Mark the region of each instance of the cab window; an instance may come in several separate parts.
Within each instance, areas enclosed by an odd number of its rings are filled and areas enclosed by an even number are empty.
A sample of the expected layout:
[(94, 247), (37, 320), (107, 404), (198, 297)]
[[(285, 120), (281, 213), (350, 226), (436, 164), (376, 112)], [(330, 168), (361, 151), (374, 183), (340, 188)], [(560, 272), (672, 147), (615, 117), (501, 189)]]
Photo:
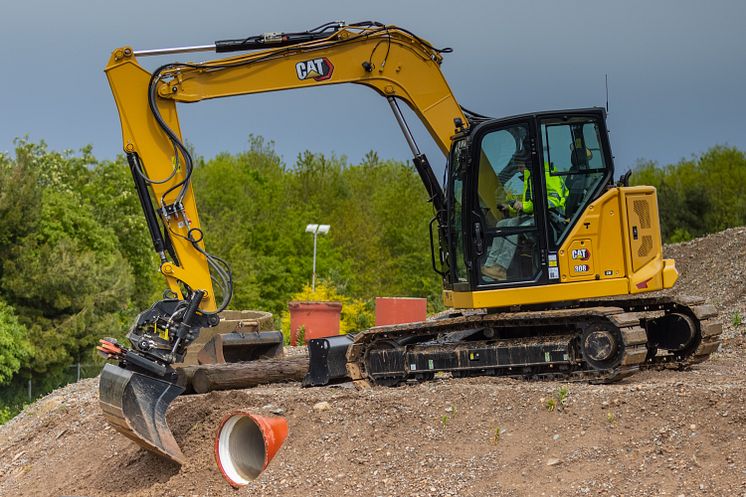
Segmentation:
[(558, 246), (585, 207), (594, 197), (607, 175), (607, 167), (601, 134), (602, 130), (597, 120), (593, 118), (580, 116), (571, 118), (551, 118), (542, 120), (540, 126), (543, 145), (543, 158), (550, 171), (546, 182), (557, 182), (562, 181), (566, 189), (562, 209), (557, 209), (549, 215), (551, 245)]

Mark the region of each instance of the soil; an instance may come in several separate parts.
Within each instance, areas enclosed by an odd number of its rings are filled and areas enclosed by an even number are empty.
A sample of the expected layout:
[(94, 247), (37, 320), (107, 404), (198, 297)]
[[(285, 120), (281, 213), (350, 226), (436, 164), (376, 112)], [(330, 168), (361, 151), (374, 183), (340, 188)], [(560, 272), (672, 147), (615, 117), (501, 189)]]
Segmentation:
[[(302, 389), (295, 383), (180, 397), (170, 406), (168, 421), (189, 462), (179, 468), (139, 448), (105, 424), (97, 402), (97, 379), (72, 384), (41, 399), (0, 428), (0, 496), (285, 496), (660, 496), (746, 496), (746, 328), (738, 319), (745, 315), (746, 228), (738, 228), (666, 248), (666, 255), (676, 258), (681, 276), (674, 293), (704, 296), (719, 308), (724, 326), (724, 345), (710, 360), (687, 371), (646, 371), (611, 385), (591, 385), (583, 383), (531, 382), (494, 378), (445, 379), (419, 385), (358, 391), (347, 387)], [(289, 437), (265, 472), (245, 488), (233, 490), (222, 478), (212, 456), (214, 430), (225, 413), (238, 408), (264, 414), (281, 413), (289, 423)], [(553, 398), (556, 409), (547, 408)]]

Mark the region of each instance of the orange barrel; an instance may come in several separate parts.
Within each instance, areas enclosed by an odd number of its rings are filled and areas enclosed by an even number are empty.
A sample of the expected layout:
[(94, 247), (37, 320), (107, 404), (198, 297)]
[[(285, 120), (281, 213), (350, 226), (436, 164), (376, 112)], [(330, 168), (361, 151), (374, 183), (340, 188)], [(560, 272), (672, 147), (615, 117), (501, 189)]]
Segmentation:
[(291, 302), (288, 304), (290, 315), (291, 345), (297, 344), (298, 336), (298, 331), (301, 325), (304, 329), (303, 339), (307, 343), (309, 339), (320, 338), (339, 335), (342, 304), (338, 302)]
[(377, 297), (375, 306), (376, 310), (376, 326), (390, 325), (422, 321), (426, 320), (427, 306), (427, 299), (423, 298), (395, 297)]

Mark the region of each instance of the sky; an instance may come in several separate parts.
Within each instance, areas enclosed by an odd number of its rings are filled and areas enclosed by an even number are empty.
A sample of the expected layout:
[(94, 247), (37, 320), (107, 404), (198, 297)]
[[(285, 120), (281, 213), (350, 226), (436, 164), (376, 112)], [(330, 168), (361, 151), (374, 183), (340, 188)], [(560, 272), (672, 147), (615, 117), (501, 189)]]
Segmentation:
[[(624, 172), (642, 158), (664, 165), (700, 154), (718, 143), (746, 150), (746, 0), (630, 0), (570, 0), (502, 1), (379, 0), (375, 2), (332, 0), (261, 2), (243, 0), (160, 2), (133, 0), (128, 2), (32, 0), (6, 1), (0, 7), (0, 61), (0, 152), (13, 153), (13, 140), (22, 136), (36, 142), (44, 140), (52, 150), (79, 149), (90, 144), (97, 159), (113, 159), (122, 151), (120, 121), (103, 70), (112, 50), (128, 44), (137, 50), (199, 45), (275, 31), (303, 31), (332, 20), (357, 21), (373, 20), (404, 27), (438, 47), (452, 47), (454, 52), (446, 55), (441, 69), (461, 106), (494, 117), (554, 109), (606, 105), (605, 78), (608, 74), (609, 125), (617, 172)], [(355, 164), (371, 149), (384, 159), (407, 160), (412, 156), (386, 101), (369, 89), (354, 84), (227, 98), (178, 107), (184, 138), (206, 159), (222, 152), (237, 153), (248, 149), (248, 135), (259, 135), (275, 143), (275, 149), (289, 166), (303, 150), (346, 157)], [(406, 113), (418, 143), (441, 175), (445, 159), (412, 112)], [(193, 53), (140, 59), (146, 67), (198, 58)]]

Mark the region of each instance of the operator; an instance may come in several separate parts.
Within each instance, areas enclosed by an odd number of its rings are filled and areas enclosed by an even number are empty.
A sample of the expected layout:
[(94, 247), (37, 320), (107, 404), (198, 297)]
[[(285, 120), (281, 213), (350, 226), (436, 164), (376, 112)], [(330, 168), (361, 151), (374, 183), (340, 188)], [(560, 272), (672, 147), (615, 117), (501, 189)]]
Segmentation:
[[(523, 192), (520, 198), (499, 206), (506, 217), (496, 223), (497, 228), (529, 226), (534, 223), (532, 186), (530, 169), (527, 167), (529, 158), (526, 154), (516, 155), (512, 160), (523, 180)], [(496, 236), (492, 242), (484, 265), (481, 269), (482, 274), (496, 281), (505, 281), (507, 277), (507, 270), (511, 264), (517, 248), (518, 240), (518, 234), (506, 236)], [(550, 175), (551, 169), (549, 163), (544, 163), (547, 194), (547, 203), (550, 214), (564, 218), (564, 209), (568, 191), (563, 180), (560, 176)]]

